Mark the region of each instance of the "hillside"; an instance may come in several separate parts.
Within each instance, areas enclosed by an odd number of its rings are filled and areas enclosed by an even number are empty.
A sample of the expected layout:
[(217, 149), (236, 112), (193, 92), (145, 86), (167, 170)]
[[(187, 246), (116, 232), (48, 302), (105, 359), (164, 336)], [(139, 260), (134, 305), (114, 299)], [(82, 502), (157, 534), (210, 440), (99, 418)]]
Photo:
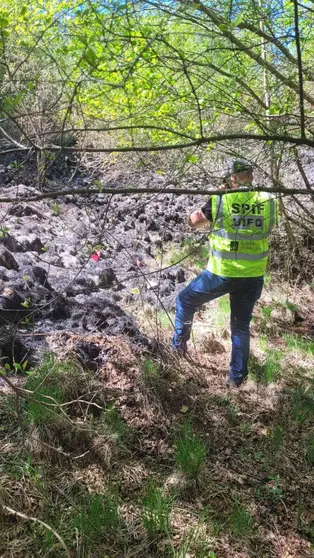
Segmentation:
[[(100, 193), (81, 197), (70, 194), (49, 201), (21, 201), (1, 206), (1, 355), (4, 375), (0, 378), (1, 450), (1, 519), (0, 552), (2, 557), (65, 556), (111, 558), (171, 557), (176, 558), (305, 558), (313, 556), (314, 530), (314, 437), (314, 392), (313, 287), (310, 283), (312, 250), (302, 236), (298, 237), (298, 252), (291, 281), (282, 271), (288, 248), (277, 249), (286, 232), (283, 223), (273, 237), (271, 264), (262, 297), (254, 312), (249, 381), (237, 391), (224, 385), (230, 356), (229, 303), (227, 296), (199, 310), (188, 359), (180, 358), (170, 350), (175, 297), (187, 281), (206, 265), (208, 246), (206, 233), (188, 231), (185, 217), (204, 200), (199, 196), (146, 195), (111, 196)], [(3, 197), (41, 196), (28, 169), (4, 167), (6, 176), (11, 171), (11, 181), (1, 187)], [(141, 186), (163, 186), (163, 177), (138, 173)], [(111, 187), (124, 185), (128, 180), (116, 165), (111, 170)], [(50, 182), (51, 191), (60, 185)]]

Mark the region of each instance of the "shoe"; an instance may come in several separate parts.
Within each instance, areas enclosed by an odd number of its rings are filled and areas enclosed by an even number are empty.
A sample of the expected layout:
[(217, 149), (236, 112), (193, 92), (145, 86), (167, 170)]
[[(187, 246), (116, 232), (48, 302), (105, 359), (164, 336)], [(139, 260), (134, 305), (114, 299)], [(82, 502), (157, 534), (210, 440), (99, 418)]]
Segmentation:
[(242, 382), (238, 383), (231, 379), (229, 375), (227, 375), (225, 379), (225, 380), (227, 387), (232, 388), (237, 388), (237, 389), (241, 386)]

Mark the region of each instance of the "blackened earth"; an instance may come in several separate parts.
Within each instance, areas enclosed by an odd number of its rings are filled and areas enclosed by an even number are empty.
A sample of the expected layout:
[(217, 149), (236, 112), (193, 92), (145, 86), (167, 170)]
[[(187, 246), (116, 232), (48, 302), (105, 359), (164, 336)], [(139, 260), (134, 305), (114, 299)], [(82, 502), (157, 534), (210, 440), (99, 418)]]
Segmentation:
[[(191, 234), (186, 224), (187, 214), (204, 200), (198, 196), (148, 195), (109, 196), (101, 193), (95, 195), (76, 196), (68, 194), (58, 199), (43, 201), (19, 201), (1, 205), (0, 212), (1, 227), (0, 250), (0, 305), (1, 337), (0, 346), (2, 361), (11, 365), (27, 358), (29, 365), (45, 350), (45, 335), (57, 331), (71, 331), (78, 333), (104, 332), (109, 335), (125, 334), (136, 344), (152, 349), (153, 343), (140, 332), (131, 314), (122, 309), (134, 303), (172, 311), (175, 307), (175, 299), (187, 279), (186, 269), (183, 265), (164, 266), (163, 253), (182, 244), (182, 240)], [(2, 183), (0, 190), (1, 197), (20, 198), (42, 193), (26, 180), (27, 184), (17, 184), (13, 178), (9, 184)], [(163, 178), (157, 175), (143, 186), (164, 187)]]

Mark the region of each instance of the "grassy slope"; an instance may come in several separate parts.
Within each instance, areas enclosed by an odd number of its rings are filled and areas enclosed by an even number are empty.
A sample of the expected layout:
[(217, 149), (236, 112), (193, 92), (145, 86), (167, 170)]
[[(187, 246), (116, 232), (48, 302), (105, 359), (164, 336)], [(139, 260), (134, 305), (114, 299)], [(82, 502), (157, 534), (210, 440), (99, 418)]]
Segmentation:
[[(78, 336), (61, 340), (65, 356), (60, 364), (49, 356), (38, 371), (28, 377), (26, 386), (32, 393), (30, 400), (4, 394), (0, 398), (1, 472), (0, 503), (28, 516), (39, 518), (51, 528), (16, 516), (3, 508), (0, 553), (2, 557), (67, 556), (57, 534), (61, 537), (71, 556), (113, 558), (171, 557), (176, 558), (314, 557), (314, 343), (304, 335), (310, 315), (298, 326), (287, 326), (286, 310), (303, 312), (301, 299), (312, 296), (310, 291), (297, 294), (281, 286), (278, 292), (267, 291), (255, 315), (252, 333), (251, 375), (248, 384), (237, 392), (225, 388), (224, 377), (228, 366), (230, 343), (228, 336), (228, 299), (222, 299), (202, 311), (196, 318), (190, 362), (176, 358), (166, 351), (157, 359), (136, 353), (125, 339), (106, 339), (98, 335), (87, 340), (100, 345), (107, 356), (107, 365), (96, 375), (84, 370), (73, 357)], [(172, 329), (162, 313), (148, 319), (146, 310), (142, 326), (158, 335), (161, 342), (170, 335)]]

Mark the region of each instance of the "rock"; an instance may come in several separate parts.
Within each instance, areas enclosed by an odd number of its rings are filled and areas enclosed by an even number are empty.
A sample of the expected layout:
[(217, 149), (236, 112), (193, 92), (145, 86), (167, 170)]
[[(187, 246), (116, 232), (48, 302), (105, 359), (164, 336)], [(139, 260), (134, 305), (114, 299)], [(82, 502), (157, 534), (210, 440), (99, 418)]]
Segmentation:
[(19, 270), (19, 266), (14, 257), (6, 248), (2, 247), (0, 247), (0, 266), (2, 266), (9, 270), (13, 270), (17, 271)]
[(151, 218), (147, 221), (147, 230), (155, 231), (159, 230), (159, 225), (157, 221)]
[(52, 304), (52, 308), (50, 312), (47, 314), (47, 318), (58, 321), (59, 320), (64, 320), (70, 318), (71, 315), (69, 303), (65, 298), (66, 297), (58, 297)]
[(42, 250), (44, 247), (39, 237), (34, 234), (27, 234), (29, 235), (24, 235), (18, 238), (18, 251), (21, 252), (26, 252), (33, 251), (38, 253), (42, 253)]
[(159, 286), (159, 282), (155, 280), (149, 280), (147, 287), (148, 290), (158, 290)]
[(166, 214), (164, 217), (165, 221), (168, 223), (173, 220), (173, 215), (172, 213), (170, 214)]
[(6, 280), (12, 284), (18, 281), (20, 277), (19, 274), (19, 272), (15, 270), (7, 270), (6, 275)]
[(13, 289), (6, 287), (0, 297), (0, 326), (6, 326), (10, 323), (16, 323), (21, 321), (30, 311), (30, 310), (23, 307), (22, 304), (24, 301), (23, 297), (17, 292)]
[(25, 203), (23, 204), (17, 204), (10, 207), (9, 211), (9, 215), (14, 215), (20, 217), (26, 216), (35, 215), (41, 219), (43, 218), (43, 214), (40, 210), (33, 207)]
[(71, 255), (68, 253), (63, 252), (60, 256), (61, 258), (62, 264), (66, 269), (70, 269), (71, 268), (76, 269), (77, 267), (78, 261), (76, 257)]
[(173, 285), (165, 283), (164, 283), (160, 286), (159, 293), (162, 295), (168, 295), (171, 291), (171, 285), (173, 289)]
[(173, 235), (170, 231), (166, 231), (164, 232), (163, 232), (162, 236), (164, 241), (167, 242), (171, 241), (173, 239)]
[(11, 252), (18, 252), (19, 243), (18, 242), (11, 234), (7, 233), (0, 239), (1, 240), (1, 244)]
[(25, 346), (23, 342), (15, 335), (9, 335), (5, 336), (0, 339), (0, 360), (2, 365), (8, 363), (13, 370), (16, 363), (21, 364), (27, 362), (28, 366), (27, 368), (31, 367), (32, 363), (32, 355), (33, 351)]
[(113, 269), (114, 268), (109, 267), (103, 271), (99, 277), (99, 283), (98, 283), (100, 288), (108, 288), (112, 286), (117, 279), (116, 275)]
[(92, 291), (95, 290), (96, 286), (96, 285), (93, 279), (89, 277), (80, 276), (75, 279), (75, 284), (83, 287)]
[(9, 280), (7, 273), (7, 271), (5, 267), (1, 266), (0, 267), (0, 280), (5, 282)]
[(35, 282), (45, 287), (51, 291), (51, 287), (48, 281), (48, 275), (46, 270), (39, 266), (34, 266), (31, 271), (32, 275), (33, 278)]
[(176, 282), (179, 283), (183, 283), (186, 279), (185, 271), (181, 268), (172, 268), (167, 272), (166, 277), (169, 280), (174, 283)]
[(178, 283), (182, 283), (185, 282), (186, 278), (185, 272), (184, 270), (180, 268), (177, 272), (177, 274), (176, 278)]

